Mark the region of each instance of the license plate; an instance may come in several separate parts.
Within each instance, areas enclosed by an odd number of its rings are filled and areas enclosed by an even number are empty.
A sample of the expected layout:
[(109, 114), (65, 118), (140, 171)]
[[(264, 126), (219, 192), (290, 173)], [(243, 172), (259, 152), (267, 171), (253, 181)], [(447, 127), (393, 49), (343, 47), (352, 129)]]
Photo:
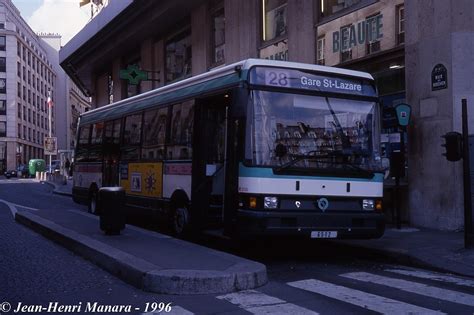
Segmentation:
[(337, 231), (312, 231), (311, 234), (311, 238), (337, 238)]

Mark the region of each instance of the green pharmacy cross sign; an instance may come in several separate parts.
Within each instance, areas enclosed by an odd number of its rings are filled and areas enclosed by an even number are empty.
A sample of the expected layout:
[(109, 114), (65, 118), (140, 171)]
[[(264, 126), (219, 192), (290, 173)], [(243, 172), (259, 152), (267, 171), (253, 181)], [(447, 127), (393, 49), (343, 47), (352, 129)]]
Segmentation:
[(139, 69), (138, 65), (130, 65), (125, 69), (121, 69), (119, 75), (120, 79), (128, 80), (129, 84), (133, 85), (137, 85), (143, 80), (148, 80), (148, 72)]

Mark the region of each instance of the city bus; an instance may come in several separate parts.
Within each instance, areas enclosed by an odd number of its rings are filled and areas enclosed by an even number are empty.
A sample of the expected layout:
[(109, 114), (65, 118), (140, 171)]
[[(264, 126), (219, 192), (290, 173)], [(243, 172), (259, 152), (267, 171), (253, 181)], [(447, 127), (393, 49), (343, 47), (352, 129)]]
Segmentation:
[(88, 205), (90, 213), (98, 213), (98, 190), (105, 186), (122, 186), (126, 192), (126, 213), (131, 216), (147, 213), (161, 221), (177, 236), (193, 231), (219, 231), (230, 237), (278, 236), (301, 236), (309, 238), (377, 238), (384, 234), (383, 195), (383, 172), (380, 155), (380, 107), (374, 80), (370, 74), (331, 67), (273, 60), (248, 59), (195, 76), (86, 112), (80, 117), (73, 175), (73, 200)]

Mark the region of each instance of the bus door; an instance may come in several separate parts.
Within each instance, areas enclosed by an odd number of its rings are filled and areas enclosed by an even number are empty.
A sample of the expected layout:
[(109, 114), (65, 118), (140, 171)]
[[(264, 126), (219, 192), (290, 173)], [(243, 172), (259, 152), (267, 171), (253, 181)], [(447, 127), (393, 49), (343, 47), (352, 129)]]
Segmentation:
[(104, 187), (117, 186), (119, 185), (119, 164), (120, 146), (119, 141), (121, 121), (122, 120), (118, 119), (114, 121), (110, 121), (106, 122), (105, 129), (105, 134), (103, 148), (103, 180), (102, 182)]
[(223, 217), (223, 213), (225, 178), (225, 155), (226, 149), (228, 100), (223, 96), (204, 99), (196, 100), (196, 113), (194, 129), (193, 150), (192, 181), (192, 205), (196, 220), (200, 228), (216, 228), (222, 225)]

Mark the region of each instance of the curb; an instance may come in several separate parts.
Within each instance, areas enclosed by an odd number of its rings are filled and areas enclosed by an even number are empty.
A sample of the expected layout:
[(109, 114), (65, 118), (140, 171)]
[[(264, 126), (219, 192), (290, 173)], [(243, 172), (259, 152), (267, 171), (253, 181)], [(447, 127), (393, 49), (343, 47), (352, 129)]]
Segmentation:
[(220, 294), (256, 288), (267, 283), (266, 265), (250, 261), (235, 264), (224, 271), (200, 270), (188, 270), (166, 269), (151, 263), (69, 229), (63, 227), (51, 221), (28, 212), (16, 212), (15, 220), (44, 236), (54, 241), (96, 264), (116, 276), (142, 290), (164, 294)]
[(45, 183), (53, 187), (53, 193), (56, 194), (66, 196), (72, 196), (72, 193), (67, 192), (63, 192), (59, 190), (57, 185), (51, 182), (47, 181), (40, 181), (41, 183)]
[(335, 245), (344, 248), (344, 247), (359, 251), (364, 251), (368, 255), (381, 258), (390, 259), (394, 263), (433, 270), (438, 272), (454, 274), (455, 275), (474, 278), (474, 274), (467, 272), (463, 272), (452, 268), (448, 268), (438, 265), (433, 261), (418, 257), (410, 254), (402, 249), (385, 249), (375, 248), (358, 244), (351, 243), (347, 243), (342, 241)]

